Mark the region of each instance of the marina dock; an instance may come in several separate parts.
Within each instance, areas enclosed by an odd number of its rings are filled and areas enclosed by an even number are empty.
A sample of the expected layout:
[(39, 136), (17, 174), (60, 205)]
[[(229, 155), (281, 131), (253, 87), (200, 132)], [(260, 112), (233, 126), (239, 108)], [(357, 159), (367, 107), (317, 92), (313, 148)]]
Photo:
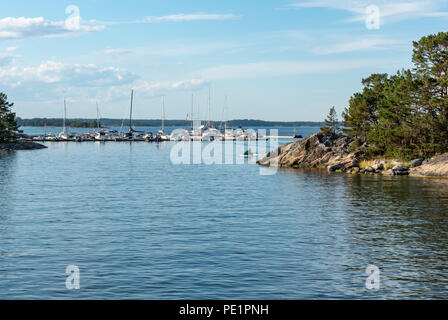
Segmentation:
[(150, 139), (141, 137), (123, 138), (104, 138), (106, 139), (72, 138), (68, 137), (63, 139), (55, 137), (49, 137), (35, 136), (28, 139), (22, 139), (26, 141), (43, 142), (75, 142), (79, 143), (84, 142), (168, 142), (191, 141), (261, 141), (283, 139), (294, 139), (294, 136), (269, 136), (261, 138), (251, 139), (246, 138), (242, 139), (235, 138), (217, 139), (212, 139), (200, 137), (190, 137), (190, 139), (178, 139), (180, 140), (172, 139), (162, 139), (158, 140), (157, 138)]
[(176, 142), (183, 141), (261, 141), (283, 139), (295, 139), (295, 136), (265, 136), (261, 137), (239, 136), (226, 136), (222, 135), (217, 137), (201, 136), (194, 135), (188, 136), (187, 135), (174, 137), (169, 135), (156, 135), (155, 137), (150, 134), (143, 134), (135, 136), (117, 135), (90, 133), (85, 134), (61, 135), (31, 135), (22, 137), (22, 140), (38, 142), (78, 142), (76, 143), (85, 142), (165, 142), (172, 141)]

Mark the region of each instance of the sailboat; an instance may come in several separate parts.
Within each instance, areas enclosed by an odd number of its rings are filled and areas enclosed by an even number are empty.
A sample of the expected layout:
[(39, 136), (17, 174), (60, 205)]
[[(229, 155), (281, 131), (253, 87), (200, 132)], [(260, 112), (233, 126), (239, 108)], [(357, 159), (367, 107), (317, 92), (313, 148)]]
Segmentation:
[(100, 130), (101, 126), (100, 124), (100, 120), (99, 111), (98, 102), (96, 103), (97, 117), (97, 130), (95, 133), (94, 139), (97, 141), (105, 141), (106, 139), (106, 134), (105, 132)]
[(208, 91), (208, 120), (207, 127), (210, 128), (211, 128), (211, 89), (209, 86)]
[(194, 94), (192, 94), (191, 97), (191, 115), (190, 113), (191, 121), (191, 130), (189, 132), (190, 136), (193, 136), (194, 134)]
[(227, 125), (227, 116), (228, 102), (228, 98), (226, 94), (225, 98), (224, 103), (222, 116), (224, 124), (223, 126), (221, 123), (221, 127), (223, 127), (223, 139), (226, 140), (233, 140), (234, 138), (230, 131), (228, 130)]
[(67, 141), (69, 138), (67, 133), (66, 122), (66, 100), (64, 97), (64, 111), (63, 126), (63, 130), (58, 136), (58, 140)]
[(300, 139), (304, 137), (302, 135), (298, 135), (296, 132), (296, 128), (294, 126), (294, 130), (293, 137), (295, 139)]
[(123, 136), (127, 139), (132, 139), (133, 137), (133, 132), (134, 132), (132, 120), (133, 110), (133, 98), (134, 92), (135, 91), (131, 90), (131, 101), (130, 110), (129, 127), (129, 131)]
[(162, 103), (162, 125), (161, 130), (158, 131), (155, 140), (156, 142), (169, 141), (170, 141), (170, 136), (165, 133), (165, 98), (167, 97), (163, 96)]

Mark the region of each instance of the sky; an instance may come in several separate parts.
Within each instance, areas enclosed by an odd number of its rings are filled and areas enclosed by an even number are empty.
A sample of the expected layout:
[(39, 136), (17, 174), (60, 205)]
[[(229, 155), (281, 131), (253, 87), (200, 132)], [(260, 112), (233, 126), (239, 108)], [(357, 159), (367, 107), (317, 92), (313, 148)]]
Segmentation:
[[(134, 89), (134, 117), (140, 119), (160, 119), (162, 115), (162, 97), (166, 96), (166, 119), (185, 119), (191, 116), (192, 94), (195, 118), (208, 119), (208, 92), (211, 88), (211, 120), (234, 119), (257, 119), (277, 121), (322, 121), (332, 105), (341, 114), (351, 95), (361, 89), (361, 79), (373, 73), (394, 73), (399, 69), (412, 67), (412, 42), (426, 35), (448, 30), (448, 0), (276, 0), (217, 0), (112, 1), (100, 0), (64, 1), (0, 0), (2, 9), (0, 13), (0, 92), (5, 92), (15, 104), (13, 110), (22, 118), (45, 117), (62, 117), (64, 96), (67, 101), (67, 117), (96, 118), (96, 101), (102, 117), (121, 119), (128, 116), (131, 90)], [(226, 96), (227, 108), (223, 113)]]

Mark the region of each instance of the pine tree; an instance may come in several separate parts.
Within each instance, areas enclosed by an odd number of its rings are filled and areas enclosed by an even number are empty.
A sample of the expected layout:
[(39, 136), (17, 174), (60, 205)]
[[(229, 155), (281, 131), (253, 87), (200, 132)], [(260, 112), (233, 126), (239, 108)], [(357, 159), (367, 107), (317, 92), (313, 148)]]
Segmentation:
[(369, 113), (366, 101), (362, 93), (356, 93), (349, 99), (349, 107), (342, 113), (343, 121), (343, 132), (348, 135), (348, 136), (358, 140), (363, 143), (367, 141), (368, 134), (370, 125), (370, 113)]
[(378, 107), (378, 123), (370, 129), (368, 137), (368, 142), (376, 147), (381, 152), (388, 155), (401, 158), (410, 157), (425, 157), (424, 147), (426, 138), (428, 134), (421, 125), (421, 114), (418, 107), (418, 100), (415, 93), (421, 83), (416, 80), (414, 74), (409, 70), (403, 70), (392, 76), (388, 80), (383, 89), (381, 102)]
[(343, 130), (346, 134), (362, 143), (367, 142), (369, 133), (372, 128), (378, 124), (378, 110), (384, 98), (383, 91), (388, 79), (388, 74), (374, 74), (362, 80), (364, 87), (362, 93), (355, 93), (350, 99), (349, 104), (349, 108), (346, 108), (342, 115), (344, 128)]
[(413, 56), (412, 60), (415, 66), (414, 70), (403, 70), (390, 77), (386, 74), (374, 74), (362, 81), (364, 87), (362, 92), (356, 93), (350, 99), (348, 108), (343, 112), (343, 131), (349, 136), (361, 143), (368, 142), (370, 154), (379, 154), (406, 159), (421, 157), (427, 158), (439, 153), (448, 152), (448, 32), (441, 32), (435, 35), (426, 36), (414, 43)]
[(0, 141), (5, 141), (10, 140), (13, 136), (13, 132), (18, 129), (16, 121), (15, 113), (11, 112), (11, 108), (14, 104), (7, 101), (7, 96), (3, 93), (0, 92)]
[(324, 127), (321, 128), (321, 132), (326, 136), (335, 136), (339, 131), (339, 123), (337, 113), (335, 107), (333, 106), (330, 110), (330, 111), (326, 119), (325, 118), (325, 123)]
[(414, 42), (413, 56), (412, 60), (415, 66), (414, 70), (417, 77), (421, 80), (422, 84), (418, 93), (420, 99), (419, 104), (424, 111), (425, 125), (431, 127), (430, 133), (430, 143), (426, 145), (431, 149), (433, 153), (440, 153), (448, 151), (448, 52), (448, 32), (442, 32), (421, 38), (418, 42)]

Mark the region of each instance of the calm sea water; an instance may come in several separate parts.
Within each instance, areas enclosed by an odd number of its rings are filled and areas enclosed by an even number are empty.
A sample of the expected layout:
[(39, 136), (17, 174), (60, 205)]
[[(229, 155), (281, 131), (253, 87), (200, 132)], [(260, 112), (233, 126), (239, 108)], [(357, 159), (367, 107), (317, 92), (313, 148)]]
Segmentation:
[[(47, 143), (48, 149), (17, 152), (0, 152), (0, 299), (358, 299), (399, 298), (448, 299), (448, 181), (407, 177), (399, 178), (334, 174), (318, 170), (279, 170), (276, 175), (262, 176), (258, 165), (173, 165), (170, 160), (171, 143)], [(376, 265), (380, 270), (380, 289), (374, 292), (365, 288), (367, 265)], [(67, 291), (65, 270), (69, 264), (80, 268), (80, 290)], [(306, 135), (317, 128), (304, 128), (297, 132)]]

